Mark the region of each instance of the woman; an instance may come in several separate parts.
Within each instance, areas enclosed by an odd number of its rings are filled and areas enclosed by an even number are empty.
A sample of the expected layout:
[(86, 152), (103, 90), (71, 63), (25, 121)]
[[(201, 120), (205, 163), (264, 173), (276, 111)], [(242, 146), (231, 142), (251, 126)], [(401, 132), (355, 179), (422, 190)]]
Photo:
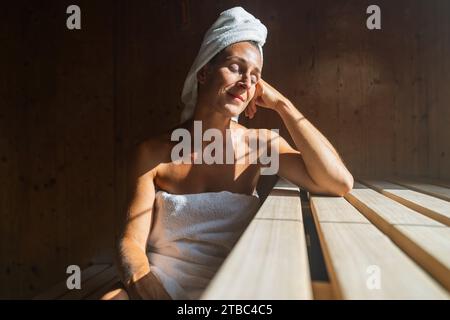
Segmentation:
[[(127, 217), (119, 243), (118, 263), (123, 285), (105, 295), (103, 299), (197, 299), (252, 217), (259, 204), (255, 189), (260, 175), (261, 163), (208, 164), (180, 163), (173, 160), (172, 150), (175, 145), (170, 132), (149, 139), (138, 146), (132, 162), (130, 187), (132, 196), (129, 203)], [(278, 144), (279, 166), (278, 175), (311, 192), (329, 195), (342, 196), (353, 188), (353, 178), (330, 143), (297, 109), (288, 99), (261, 78), (263, 63), (262, 48), (266, 35), (262, 24), (240, 7), (225, 11), (207, 33), (196, 61), (190, 71), (196, 78), (193, 86), (188, 75), (183, 92), (183, 97), (186, 107), (183, 113), (184, 121), (177, 128), (183, 128), (194, 136), (194, 121), (201, 121), (203, 132), (212, 128), (219, 130), (225, 138), (228, 129), (235, 143), (249, 144), (244, 135), (237, 132), (254, 133), (261, 139), (276, 139)], [(247, 129), (233, 120), (243, 112), (252, 119), (258, 107), (268, 108), (278, 113), (284, 122), (296, 145), (295, 150), (283, 138), (266, 129)], [(210, 38), (219, 39), (225, 32), (230, 40), (230, 30), (237, 34), (232, 41), (215, 43)], [(216, 50), (210, 50), (205, 43), (216, 45)], [(200, 155), (195, 153), (190, 153), (191, 160)], [(249, 22), (254, 24), (254, 31), (249, 30)], [(202, 151), (209, 143), (203, 142)], [(224, 32), (223, 26), (231, 27)]]

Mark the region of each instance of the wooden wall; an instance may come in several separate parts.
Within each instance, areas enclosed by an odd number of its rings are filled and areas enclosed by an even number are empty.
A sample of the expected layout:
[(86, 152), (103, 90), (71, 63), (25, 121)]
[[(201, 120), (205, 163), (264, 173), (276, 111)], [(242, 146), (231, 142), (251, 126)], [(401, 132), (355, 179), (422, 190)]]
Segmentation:
[[(204, 33), (220, 12), (235, 5), (241, 5), (264, 22), (269, 30), (265, 53), (264, 78), (290, 99), (333, 143), (354, 175), (385, 175), (392, 174), (425, 175), (437, 178), (450, 179), (450, 78), (450, 2), (445, 0), (420, 0), (376, 1), (382, 10), (382, 31), (368, 31), (365, 25), (366, 9), (371, 2), (363, 0), (267, 1), (210, 1), (204, 0), (136, 1), (28, 1), (21, 0), (2, 5), (0, 12), (1, 73), (0, 88), (0, 298), (30, 297), (65, 276), (65, 268), (71, 264), (85, 265), (91, 261), (111, 261), (111, 247), (119, 217), (124, 208), (127, 155), (133, 144), (177, 123), (182, 106), (179, 98), (185, 76), (197, 52)], [(262, 109), (251, 122), (241, 117), (246, 126), (280, 128), (284, 137), (289, 138), (279, 118), (270, 111)], [(65, 28), (66, 7), (77, 3), (82, 9), (82, 30), (70, 31)]]

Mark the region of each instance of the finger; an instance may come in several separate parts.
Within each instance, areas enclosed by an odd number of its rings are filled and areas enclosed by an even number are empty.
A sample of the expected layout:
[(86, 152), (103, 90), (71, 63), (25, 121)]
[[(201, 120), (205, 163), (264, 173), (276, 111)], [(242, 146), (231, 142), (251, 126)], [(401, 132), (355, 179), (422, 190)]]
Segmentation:
[(252, 111), (251, 107), (253, 102), (254, 104), (254, 100), (251, 100), (247, 106), (246, 109), (247, 113), (247, 117), (251, 118), (250, 117), (252, 112), (251, 109)]
[(259, 99), (262, 99), (263, 95), (264, 97), (265, 90), (263, 86), (260, 86), (260, 92)]
[(253, 112), (252, 111), (252, 107), (255, 102), (255, 100), (253, 97), (252, 101), (251, 99), (247, 107), (247, 113), (249, 118), (251, 119), (251, 116)]
[(252, 106), (253, 116), (257, 111), (257, 107), (256, 100), (255, 100)]
[(249, 108), (249, 112), (250, 118), (251, 119), (253, 118), (256, 111), (255, 99), (253, 99), (250, 104)]
[(263, 95), (264, 91), (264, 89), (262, 79), (261, 79), (259, 83), (258, 81), (257, 90), (257, 95), (258, 97)]

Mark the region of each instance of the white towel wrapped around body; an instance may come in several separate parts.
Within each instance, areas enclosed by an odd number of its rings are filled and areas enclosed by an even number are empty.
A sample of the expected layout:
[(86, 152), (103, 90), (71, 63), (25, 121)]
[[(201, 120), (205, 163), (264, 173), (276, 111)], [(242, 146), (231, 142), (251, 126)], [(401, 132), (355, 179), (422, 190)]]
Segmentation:
[(151, 232), (147, 244), (147, 254), (152, 271), (159, 279), (173, 300), (181, 300), (198, 299), (255, 214), (259, 207), (259, 198), (256, 192), (252, 195), (243, 194), (226, 191), (179, 195), (171, 194), (161, 190), (156, 192)]
[[(234, 7), (221, 13), (218, 18), (206, 33), (197, 56), (185, 80), (181, 98), (184, 104), (184, 108), (181, 115), (181, 123), (190, 118), (193, 114), (197, 99), (197, 87), (198, 89), (197, 75), (198, 71), (218, 53), (229, 45), (239, 42), (246, 41), (253, 41), (257, 42), (262, 57), (263, 52), (262, 48), (266, 40), (267, 34), (267, 29), (260, 21), (241, 7)], [(232, 119), (237, 121), (238, 116)]]

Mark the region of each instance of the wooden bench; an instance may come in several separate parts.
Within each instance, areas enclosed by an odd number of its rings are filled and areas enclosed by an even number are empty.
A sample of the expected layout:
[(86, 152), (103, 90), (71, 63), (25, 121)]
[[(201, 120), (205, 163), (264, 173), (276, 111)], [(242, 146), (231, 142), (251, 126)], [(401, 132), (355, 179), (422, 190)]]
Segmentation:
[[(450, 234), (449, 223), (450, 207), (448, 186), (445, 182), (391, 179), (386, 180), (362, 180), (355, 183), (354, 189), (343, 198), (310, 195), (305, 206), (300, 205), (299, 188), (284, 181), (279, 181), (267, 198), (257, 214), (203, 294), (201, 299), (449, 299), (450, 281)], [(311, 247), (306, 240), (301, 209), (310, 206), (324, 259), (329, 281), (317, 281), (311, 278), (307, 252)]]
[(299, 190), (283, 184), (279, 183), (268, 196), (252, 221), (204, 293), (202, 299), (311, 299), (313, 295), (310, 279), (308, 261)]
[[(392, 178), (383, 180), (362, 179), (355, 182), (354, 189), (343, 198), (312, 195), (281, 179), (273, 187), (255, 216), (203, 294), (201, 299), (408, 299), (449, 299), (450, 283), (450, 189), (446, 182), (427, 179), (407, 179)], [(97, 299), (119, 282), (114, 265), (91, 265), (82, 272), (82, 290), (67, 290), (65, 280), (34, 299)], [(324, 280), (313, 276), (320, 267), (321, 260), (316, 261), (317, 256), (323, 257)], [(310, 226), (305, 222), (309, 219), (313, 221)]]
[(119, 283), (119, 279), (116, 268), (115, 266), (107, 264), (94, 264), (81, 271), (81, 289), (77, 289), (69, 290), (66, 284), (66, 280), (59, 282), (49, 289), (33, 298), (36, 300), (98, 300), (115, 285)]

